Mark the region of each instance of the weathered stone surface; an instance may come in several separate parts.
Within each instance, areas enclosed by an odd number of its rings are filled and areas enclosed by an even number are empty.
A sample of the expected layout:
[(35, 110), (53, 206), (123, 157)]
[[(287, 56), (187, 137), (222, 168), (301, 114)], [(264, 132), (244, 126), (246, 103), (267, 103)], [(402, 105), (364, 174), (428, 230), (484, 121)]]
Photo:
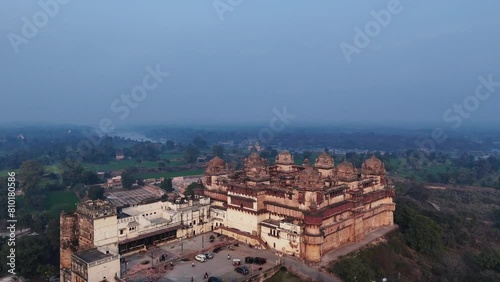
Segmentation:
[[(385, 166), (378, 158), (372, 157), (364, 162), (361, 169), (355, 168), (352, 163), (344, 161), (335, 168), (334, 159), (325, 151), (316, 158), (313, 168), (306, 159), (303, 166), (294, 164), (292, 155), (285, 151), (277, 155), (275, 165), (270, 165), (255, 152), (245, 159), (244, 170), (213, 176), (213, 168), (207, 168), (205, 185), (207, 189), (205, 195), (212, 198), (213, 202), (225, 207), (227, 218), (224, 222), (224, 226), (239, 231), (237, 237), (240, 239), (248, 233), (248, 241), (256, 236), (264, 241), (266, 246), (281, 252), (298, 256), (312, 262), (318, 262), (325, 253), (349, 242), (359, 242), (369, 232), (380, 227), (393, 224), (394, 202), (393, 204), (394, 191), (392, 183), (385, 178)], [(223, 163), (217, 159), (213, 163)]]

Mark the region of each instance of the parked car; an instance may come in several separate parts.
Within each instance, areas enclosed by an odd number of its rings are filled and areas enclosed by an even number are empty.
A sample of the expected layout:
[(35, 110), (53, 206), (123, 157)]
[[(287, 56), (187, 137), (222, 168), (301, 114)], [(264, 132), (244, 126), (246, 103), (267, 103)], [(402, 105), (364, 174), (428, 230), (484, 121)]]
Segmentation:
[(245, 257), (245, 263), (251, 264), (254, 263), (254, 258), (252, 257)]
[(204, 254), (197, 254), (195, 258), (197, 261), (204, 262), (207, 260)]
[(264, 258), (259, 257), (255, 257), (253, 261), (253, 263), (261, 265), (265, 264), (268, 261)]
[(233, 266), (236, 266), (241, 265), (241, 260), (239, 259), (233, 259)]
[(214, 248), (213, 252), (216, 253), (220, 252), (222, 249), (221, 247), (217, 247), (215, 248)]
[(208, 282), (222, 282), (222, 279), (221, 279), (217, 277), (209, 277)]
[(245, 275), (249, 274), (249, 269), (245, 266), (239, 266), (241, 267), (237, 267), (236, 266), (235, 271), (243, 275)]
[(211, 242), (214, 242), (215, 238), (212, 234), (209, 238), (210, 243)]
[(208, 252), (204, 254), (207, 259), (212, 259), (213, 258), (213, 254), (209, 252)]

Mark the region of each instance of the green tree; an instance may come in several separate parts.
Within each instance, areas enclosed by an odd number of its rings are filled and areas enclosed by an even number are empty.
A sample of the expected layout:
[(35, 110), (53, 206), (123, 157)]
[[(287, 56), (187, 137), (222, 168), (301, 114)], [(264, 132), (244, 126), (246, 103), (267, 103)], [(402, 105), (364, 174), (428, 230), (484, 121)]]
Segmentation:
[(37, 270), (36, 270), (38, 274), (41, 277), (45, 279), (48, 279), (53, 276), (59, 272), (57, 267), (53, 265), (49, 264), (40, 264), (39, 266), (38, 264)]
[(65, 184), (71, 186), (80, 182), (81, 178), (81, 175), (83, 171), (84, 170), (79, 161), (73, 158), (67, 158), (61, 163), (62, 177), (62, 178)]
[(475, 256), (474, 259), (475, 263), (483, 270), (493, 270), (500, 273), (500, 252), (493, 248), (491, 248)]
[(369, 265), (365, 263), (360, 259), (355, 257), (347, 258), (343, 259), (334, 265), (330, 271), (335, 273), (340, 276), (343, 280), (347, 282), (364, 281), (370, 281), (375, 280), (376, 272), (372, 269), (371, 269)]
[(172, 178), (165, 178), (161, 183), (159, 187), (167, 192), (173, 192), (174, 190), (172, 182)]
[(426, 201), (429, 197), (430, 195), (430, 191), (424, 187), (424, 185), (420, 183), (412, 183), (407, 193), (407, 195), (408, 195), (422, 202)]
[(167, 140), (166, 145), (166, 149), (169, 150), (173, 150), (175, 147), (175, 143), (173, 141), (169, 140)]
[(197, 146), (192, 145), (194, 144), (189, 144), (186, 150), (186, 154), (185, 154), (184, 158), (187, 163), (195, 163), (200, 153), (200, 151)]
[(143, 179), (142, 178), (138, 178), (137, 180), (137, 184), (142, 187), (146, 184), (145, 183)]
[(441, 227), (435, 222), (431, 219), (425, 216), (421, 215), (417, 215), (411, 219), (408, 230), (404, 235), (410, 247), (420, 252), (431, 255), (435, 255), (440, 253), (442, 249), (442, 234), (443, 232)]
[(96, 184), (100, 182), (100, 180), (96, 172), (92, 171), (83, 171), (81, 174), (80, 179), (81, 183), (83, 183), (87, 185), (92, 185)]
[[(54, 254), (53, 250), (45, 236), (41, 235), (37, 235), (33, 236), (24, 236), (16, 239), (16, 272), (18, 275), (30, 278), (39, 278), (44, 277), (47, 270), (47, 268), (43, 267), (39, 268), (40, 264), (55, 261), (56, 258), (52, 257)], [(9, 246), (5, 243), (2, 248), (0, 260), (4, 271), (7, 261), (6, 257), (9, 253)], [(42, 270), (42, 273), (38, 272)]]
[(20, 228), (22, 229), (26, 228), (30, 228), (33, 224), (33, 221), (32, 216), (30, 213), (24, 212), (19, 217), (18, 223)]
[(32, 230), (33, 231), (37, 233), (43, 233), (46, 229), (47, 225), (49, 222), (49, 217), (47, 213), (45, 212), (41, 213), (36, 213), (33, 215), (33, 219)]
[(395, 212), (394, 217), (394, 222), (400, 226), (400, 229), (406, 241), (410, 247), (419, 252), (426, 254), (435, 255), (440, 253), (443, 247), (443, 243), (442, 238), (443, 230), (435, 221), (428, 217), (422, 215), (412, 208), (405, 202), (397, 203), (398, 207)]
[(94, 200), (100, 199), (104, 199), (104, 188), (98, 185), (93, 185), (88, 188), (88, 195), (89, 199)]
[(207, 141), (200, 137), (195, 137), (192, 142), (195, 146), (199, 148), (203, 148), (207, 147)]
[(36, 187), (36, 186), (40, 181), (44, 171), (44, 167), (39, 161), (35, 160), (29, 160), (23, 162), (20, 169), (19, 176), (21, 187), (23, 190), (25, 192)]
[(135, 178), (133, 173), (129, 170), (125, 170), (122, 174), (122, 184), (123, 188), (128, 189), (132, 188), (133, 184), (135, 184), (137, 179)]
[(192, 182), (186, 189), (184, 193), (185, 196), (194, 196), (196, 190), (204, 189), (204, 186), (196, 182)]
[(78, 183), (71, 188), (80, 199), (84, 199), (87, 194), (88, 189), (87, 186), (81, 183)]

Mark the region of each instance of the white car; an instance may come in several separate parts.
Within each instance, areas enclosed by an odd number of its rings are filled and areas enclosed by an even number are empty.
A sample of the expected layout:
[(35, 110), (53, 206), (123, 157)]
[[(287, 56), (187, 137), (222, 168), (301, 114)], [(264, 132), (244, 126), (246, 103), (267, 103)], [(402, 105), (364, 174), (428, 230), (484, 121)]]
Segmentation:
[(203, 262), (205, 262), (207, 259), (205, 255), (203, 254), (198, 254), (200, 255), (196, 255), (195, 259), (198, 261)]

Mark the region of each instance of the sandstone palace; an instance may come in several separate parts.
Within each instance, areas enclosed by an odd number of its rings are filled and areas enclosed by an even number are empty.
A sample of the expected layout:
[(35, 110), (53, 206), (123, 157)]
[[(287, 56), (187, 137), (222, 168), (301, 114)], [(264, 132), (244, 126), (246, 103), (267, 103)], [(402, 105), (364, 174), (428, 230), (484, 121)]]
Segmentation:
[(333, 158), (326, 151), (318, 156), (313, 166), (306, 160), (304, 165), (296, 165), (290, 152), (283, 151), (276, 158), (274, 165), (270, 165), (256, 153), (251, 154), (245, 161), (243, 170), (238, 171), (230, 170), (222, 159), (216, 157), (209, 162), (203, 180), (205, 187), (204, 194), (211, 198), (212, 210), (218, 211), (212, 215), (215, 227), (244, 242), (255, 238), (268, 248), (272, 248), (280, 252), (297, 256), (311, 262), (318, 262), (323, 254), (348, 242), (355, 242), (363, 239), (365, 234), (379, 227), (392, 225), (395, 206), (393, 202), (394, 190), (387, 178), (384, 163), (374, 156), (366, 160), (360, 169), (354, 167), (352, 163), (345, 162), (335, 165)]
[(326, 152), (320, 153), (313, 166), (306, 160), (303, 165), (296, 165), (291, 154), (285, 150), (279, 154), (272, 166), (255, 152), (246, 158), (242, 170), (229, 169), (223, 159), (216, 157), (210, 161), (202, 178), (197, 182), (204, 185), (193, 198), (167, 199), (163, 197), (144, 201), (137, 201), (134, 196), (138, 190), (123, 191), (132, 195), (128, 197), (108, 196), (107, 200), (87, 201), (81, 202), (74, 213), (61, 213), (61, 281), (98, 281), (120, 277), (120, 258), (123, 254), (147, 249), (151, 245), (156, 245), (181, 238), (187, 238), (211, 231), (223, 234), (259, 248), (273, 249), (278, 252), (302, 258), (309, 262), (318, 262), (325, 253), (346, 243), (362, 240), (367, 233), (379, 227), (393, 225), (394, 189), (387, 179), (384, 164), (374, 156), (365, 161), (359, 170), (347, 161), (336, 165), (332, 157)]

